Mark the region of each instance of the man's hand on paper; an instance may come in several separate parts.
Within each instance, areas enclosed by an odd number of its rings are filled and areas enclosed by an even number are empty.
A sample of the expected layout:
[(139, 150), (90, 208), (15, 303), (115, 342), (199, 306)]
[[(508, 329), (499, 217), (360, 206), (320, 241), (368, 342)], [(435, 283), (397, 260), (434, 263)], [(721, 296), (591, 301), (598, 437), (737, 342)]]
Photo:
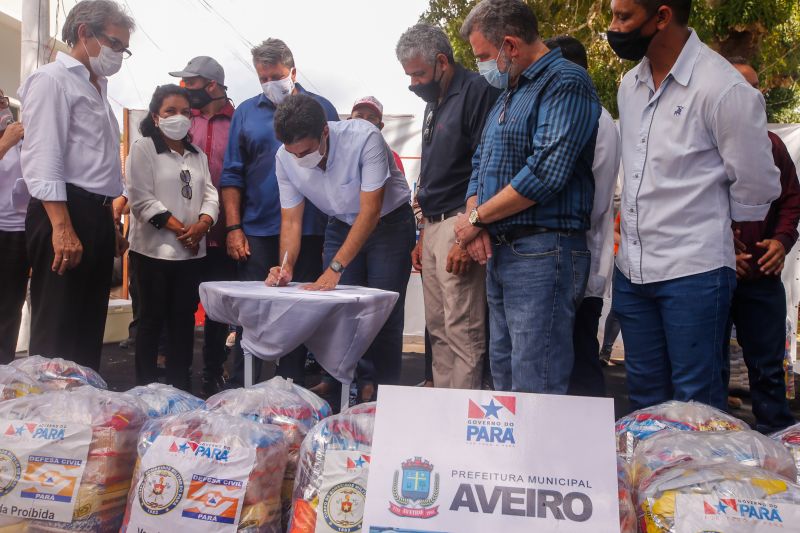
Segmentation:
[(287, 266), (282, 269), (278, 266), (272, 267), (269, 272), (265, 284), (271, 287), (286, 286), (291, 282), (293, 274), (291, 267)]
[(323, 273), (316, 282), (303, 286), (303, 290), (314, 291), (329, 291), (335, 289), (341, 277), (341, 274), (335, 272), (328, 267)]

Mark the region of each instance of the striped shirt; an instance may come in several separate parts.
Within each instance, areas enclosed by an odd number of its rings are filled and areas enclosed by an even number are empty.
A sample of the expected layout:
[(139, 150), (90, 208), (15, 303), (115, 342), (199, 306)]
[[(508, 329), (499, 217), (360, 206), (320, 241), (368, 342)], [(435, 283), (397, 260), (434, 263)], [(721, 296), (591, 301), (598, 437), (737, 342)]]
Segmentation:
[(601, 106), (592, 82), (584, 69), (564, 59), (560, 50), (556, 48), (522, 71), (518, 86), (502, 94), (488, 116), (480, 144), (473, 157), (473, 170), (466, 198), (478, 195), (478, 205), (483, 204), (509, 184), (521, 195), (537, 203), (531, 207), (488, 226), (491, 234), (499, 234), (519, 225), (536, 226), (559, 230), (585, 230), (589, 228), (594, 192), (592, 167)]

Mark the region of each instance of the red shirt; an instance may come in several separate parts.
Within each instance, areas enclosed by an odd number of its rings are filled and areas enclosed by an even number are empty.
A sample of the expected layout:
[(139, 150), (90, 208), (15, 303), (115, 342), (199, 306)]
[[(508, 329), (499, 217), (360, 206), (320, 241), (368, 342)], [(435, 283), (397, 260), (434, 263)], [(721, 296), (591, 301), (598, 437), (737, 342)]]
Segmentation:
[(395, 151), (392, 151), (396, 165), (403, 175), (405, 175), (405, 173), (401, 158), (400, 157)]
[(787, 255), (798, 239), (797, 227), (800, 220), (800, 185), (794, 163), (785, 145), (777, 134), (769, 132), (771, 142), (774, 161), (779, 170), (782, 190), (778, 199), (773, 202), (764, 221), (760, 222), (733, 222), (733, 228), (741, 231), (740, 239), (746, 246), (747, 253), (753, 256), (750, 262), (750, 274), (744, 279), (748, 280), (759, 279), (761, 275), (757, 261), (762, 257), (766, 250), (757, 246), (756, 243), (765, 239), (776, 239), (782, 243)]
[(192, 124), (190, 130), (192, 142), (206, 154), (210, 173), (213, 185), (217, 188), (219, 195), (219, 213), (218, 218), (207, 237), (207, 245), (212, 247), (225, 246), (225, 218), (222, 199), (219, 184), (223, 166), (224, 158), (228, 142), (230, 124), (234, 111), (234, 107), (229, 101), (219, 112), (210, 117), (205, 117), (200, 110), (192, 109)]

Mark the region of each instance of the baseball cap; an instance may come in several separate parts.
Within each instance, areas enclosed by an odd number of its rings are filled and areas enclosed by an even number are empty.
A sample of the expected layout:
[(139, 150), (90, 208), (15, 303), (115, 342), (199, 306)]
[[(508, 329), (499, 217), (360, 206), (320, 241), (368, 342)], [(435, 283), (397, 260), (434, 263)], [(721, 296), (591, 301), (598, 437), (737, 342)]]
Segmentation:
[(354, 110), (358, 107), (362, 106), (366, 106), (370, 107), (376, 111), (382, 118), (383, 112), (383, 106), (375, 97), (371, 96), (365, 96), (358, 99), (353, 105), (352, 110)]
[(207, 56), (199, 56), (190, 60), (184, 69), (181, 71), (168, 72), (170, 76), (181, 78), (201, 77), (206, 79), (215, 81), (220, 85), (224, 86), (224, 68), (214, 59)]

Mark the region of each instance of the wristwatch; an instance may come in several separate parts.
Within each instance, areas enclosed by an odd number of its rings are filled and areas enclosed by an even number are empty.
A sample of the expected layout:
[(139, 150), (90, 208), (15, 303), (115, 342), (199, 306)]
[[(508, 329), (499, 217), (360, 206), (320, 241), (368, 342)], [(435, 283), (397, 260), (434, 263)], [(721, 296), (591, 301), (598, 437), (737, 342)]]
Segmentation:
[(339, 262), (335, 260), (334, 260), (330, 262), (329, 268), (336, 273), (340, 274), (344, 272), (345, 267)]
[(468, 220), (471, 225), (477, 227), (482, 228), (485, 226), (481, 222), (479, 216), (477, 206), (469, 212)]

